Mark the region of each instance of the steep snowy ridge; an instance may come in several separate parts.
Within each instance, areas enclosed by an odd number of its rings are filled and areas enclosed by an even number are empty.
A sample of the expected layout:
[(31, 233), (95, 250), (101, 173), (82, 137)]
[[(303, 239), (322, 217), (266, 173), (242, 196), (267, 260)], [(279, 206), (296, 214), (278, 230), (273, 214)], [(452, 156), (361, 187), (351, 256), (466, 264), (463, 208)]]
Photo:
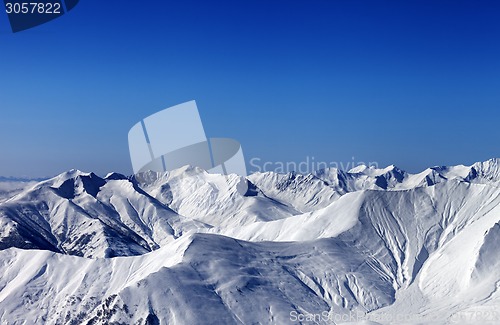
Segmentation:
[(226, 176), (210, 174), (199, 168), (187, 166), (177, 170), (162, 174), (151, 172), (136, 175), (132, 178), (149, 194), (181, 215), (202, 221), (213, 226), (239, 226), (257, 221), (266, 221), (284, 218), (301, 213), (291, 205), (283, 204), (276, 199), (268, 197), (252, 184), (248, 183), (248, 194), (242, 195), (239, 190), (243, 182), (247, 184), (247, 180), (234, 174)]
[(472, 165), (469, 173), (465, 180), (472, 181), (500, 182), (500, 158), (498, 159), (491, 159), (487, 161), (483, 162), (479, 162)]
[[(470, 166), (432, 167), (418, 174), (410, 174), (394, 166), (381, 169), (361, 165), (349, 171), (328, 169), (305, 175), (296, 174), (256, 173), (245, 179), (236, 175), (212, 175), (198, 168), (187, 166), (168, 173), (147, 172), (128, 177), (113, 172), (102, 179), (94, 174), (73, 170), (31, 187), (0, 204), (0, 322), (11, 324), (35, 323), (56, 324), (284, 324), (300, 323), (292, 315), (318, 315), (313, 319), (302, 323), (339, 324), (355, 315), (357, 324), (498, 324), (500, 300), (500, 160), (494, 159)], [(465, 319), (471, 312), (475, 318)]]
[(294, 172), (286, 174), (280, 174), (271, 172), (265, 173), (256, 173), (249, 176), (249, 180), (259, 188), (267, 196), (275, 200), (284, 204), (291, 205), (298, 211), (303, 212), (309, 212), (319, 208), (325, 207), (334, 200), (347, 192), (331, 186), (321, 179), (312, 174), (304, 175), (298, 174)]
[(0, 223), (9, 230), (3, 232), (0, 244), (2, 248), (12, 247), (45, 249), (68, 254), (89, 257), (106, 257), (144, 254), (178, 237), (183, 233), (209, 227), (201, 222), (181, 217), (162, 203), (154, 199), (127, 179), (113, 178), (103, 179), (92, 173), (84, 173), (74, 170), (40, 183), (30, 189), (8, 200), (0, 206)]

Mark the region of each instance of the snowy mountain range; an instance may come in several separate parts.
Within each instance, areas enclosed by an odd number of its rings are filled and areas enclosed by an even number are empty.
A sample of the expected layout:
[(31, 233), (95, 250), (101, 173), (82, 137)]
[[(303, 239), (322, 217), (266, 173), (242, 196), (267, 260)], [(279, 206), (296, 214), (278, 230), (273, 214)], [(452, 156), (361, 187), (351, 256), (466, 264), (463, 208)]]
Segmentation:
[[(73, 170), (41, 182), (20, 182), (1, 180), (0, 209), (0, 318), (2, 324), (340, 324), (500, 324), (500, 158), (468, 166), (434, 167), (417, 174), (410, 174), (394, 166), (380, 169), (360, 165), (349, 171), (328, 169), (305, 175), (298, 174), (256, 173), (246, 177), (210, 174), (198, 168), (187, 166), (168, 173), (147, 172), (128, 177), (113, 172), (102, 178), (94, 174)], [(241, 195), (242, 183), (248, 191)]]

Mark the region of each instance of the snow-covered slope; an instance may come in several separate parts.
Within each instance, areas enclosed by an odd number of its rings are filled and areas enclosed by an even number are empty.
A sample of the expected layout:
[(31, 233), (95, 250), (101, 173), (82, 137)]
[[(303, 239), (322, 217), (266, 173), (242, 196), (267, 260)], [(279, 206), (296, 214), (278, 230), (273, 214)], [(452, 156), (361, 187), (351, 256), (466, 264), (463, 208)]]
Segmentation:
[(151, 197), (130, 180), (120, 174), (110, 174), (104, 179), (92, 173), (84, 173), (77, 170), (73, 170), (41, 183), (15, 196), (0, 205), (0, 248), (15, 247), (31, 249), (45, 249), (66, 254), (90, 257), (105, 257), (135, 255), (143, 254), (179, 237), (184, 233), (210, 227), (204, 223), (182, 217), (160, 202)]
[(309, 175), (264, 173), (250, 175), (246, 180), (235, 175), (211, 175), (197, 168), (189, 167), (166, 173), (143, 173), (129, 178), (112, 173), (104, 178), (74, 170), (38, 184), (0, 204), (1, 241), (0, 262), (0, 321), (10, 324), (36, 323), (65, 324), (281, 324), (303, 323), (338, 324), (351, 320), (363, 324), (500, 324), (500, 240), (500, 160), (493, 159), (470, 166), (434, 167), (417, 174), (409, 174), (394, 166), (381, 169), (359, 166), (347, 172), (334, 169), (322, 170)]
[[(210, 174), (199, 168), (187, 166), (177, 170), (161, 174), (153, 172), (142, 173), (134, 176), (133, 179), (138, 182), (139, 186), (152, 196), (178, 213), (186, 217), (198, 219), (211, 225), (230, 226), (239, 226), (257, 221), (269, 221), (288, 217), (301, 213), (291, 206), (279, 202), (266, 196), (248, 180), (234, 174), (226, 176)], [(241, 188), (246, 189), (242, 194)]]

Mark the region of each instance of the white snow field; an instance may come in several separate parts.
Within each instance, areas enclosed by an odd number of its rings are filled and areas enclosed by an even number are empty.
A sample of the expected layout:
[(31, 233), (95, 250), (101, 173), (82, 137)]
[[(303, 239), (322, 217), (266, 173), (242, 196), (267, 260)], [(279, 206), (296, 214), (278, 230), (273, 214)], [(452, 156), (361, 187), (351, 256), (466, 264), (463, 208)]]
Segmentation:
[[(148, 172), (128, 177), (113, 172), (104, 178), (74, 170), (45, 181), (20, 188), (0, 200), (0, 324), (495, 324), (500, 324), (500, 158), (471, 166), (434, 167), (417, 174), (409, 174), (393, 166), (382, 169), (360, 166), (348, 171), (328, 169), (305, 175), (296, 174), (256, 173), (247, 177), (216, 175), (188, 166), (166, 173)], [(237, 189), (244, 182), (248, 182), (248, 191), (242, 196)]]

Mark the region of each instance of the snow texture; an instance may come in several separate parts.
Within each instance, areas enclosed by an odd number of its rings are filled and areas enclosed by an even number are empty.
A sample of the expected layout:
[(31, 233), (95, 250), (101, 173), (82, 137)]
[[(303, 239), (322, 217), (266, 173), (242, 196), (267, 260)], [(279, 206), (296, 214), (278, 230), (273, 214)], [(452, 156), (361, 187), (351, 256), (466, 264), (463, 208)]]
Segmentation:
[[(190, 165), (167, 173), (146, 172), (128, 177), (113, 172), (102, 178), (94, 174), (73, 170), (39, 183), (14, 184), (10, 181), (0, 181), (0, 188), (6, 193), (0, 201), (0, 317), (1, 324), (374, 324), (500, 324), (500, 159), (493, 159), (470, 166), (432, 167), (418, 174), (410, 174), (394, 166), (381, 169), (359, 166), (349, 171), (328, 169), (305, 175), (298, 174), (256, 173), (245, 178), (235, 175), (215, 175)], [(241, 195), (239, 189), (245, 181), (248, 186), (247, 194)]]

